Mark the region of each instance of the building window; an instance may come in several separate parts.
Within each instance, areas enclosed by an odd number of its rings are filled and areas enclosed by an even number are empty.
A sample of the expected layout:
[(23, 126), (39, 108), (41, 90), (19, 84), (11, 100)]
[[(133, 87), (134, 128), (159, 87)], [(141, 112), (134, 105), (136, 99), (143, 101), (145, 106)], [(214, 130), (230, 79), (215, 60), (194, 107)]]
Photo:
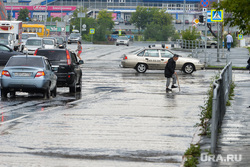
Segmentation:
[(125, 3), (127, 1), (125, 0), (119, 0), (119, 3)]
[(113, 0), (107, 0), (107, 3), (113, 3)]

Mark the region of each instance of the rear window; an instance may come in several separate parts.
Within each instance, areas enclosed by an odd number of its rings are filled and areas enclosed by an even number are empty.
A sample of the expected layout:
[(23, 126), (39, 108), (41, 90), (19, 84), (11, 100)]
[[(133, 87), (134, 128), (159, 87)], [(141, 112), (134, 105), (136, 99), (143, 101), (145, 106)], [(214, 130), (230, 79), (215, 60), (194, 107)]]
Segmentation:
[(38, 39), (29, 39), (26, 41), (26, 45), (37, 46), (41, 46), (42, 45), (42, 41)]
[(62, 64), (67, 63), (66, 51), (64, 50), (38, 50), (37, 55), (43, 56), (47, 57), (52, 64)]
[(8, 67), (13, 66), (24, 66), (39, 67), (44, 67), (43, 61), (41, 57), (12, 57), (8, 62), (6, 66)]

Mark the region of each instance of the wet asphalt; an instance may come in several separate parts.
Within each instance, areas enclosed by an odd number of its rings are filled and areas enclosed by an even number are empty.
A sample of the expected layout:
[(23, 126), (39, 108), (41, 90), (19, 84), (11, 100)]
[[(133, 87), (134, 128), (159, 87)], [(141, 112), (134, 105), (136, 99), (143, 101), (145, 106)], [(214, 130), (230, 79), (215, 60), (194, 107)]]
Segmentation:
[[(0, 126), (0, 141), (1, 145), (0, 154), (0, 166), (73, 166), (114, 167), (119, 166), (123, 167), (146, 166), (180, 166), (183, 154), (193, 140), (193, 136), (197, 129), (193, 126), (199, 121), (200, 105), (203, 105), (210, 82), (211, 77), (215, 76), (217, 71), (203, 70), (195, 72), (190, 76), (178, 71), (181, 91), (177, 89), (167, 95), (165, 91), (165, 80), (163, 71), (148, 71), (144, 74), (139, 74), (133, 69), (124, 69), (119, 67), (122, 55), (133, 51), (141, 47), (136, 45), (124, 46), (84, 45), (82, 57), (86, 63), (82, 65), (83, 77), (82, 93), (72, 94), (68, 93), (68, 88), (58, 88), (58, 96), (49, 100), (43, 100), (40, 96), (18, 93), (16, 97), (0, 102), (1, 121)], [(72, 44), (68, 47), (76, 50), (76, 45)]]

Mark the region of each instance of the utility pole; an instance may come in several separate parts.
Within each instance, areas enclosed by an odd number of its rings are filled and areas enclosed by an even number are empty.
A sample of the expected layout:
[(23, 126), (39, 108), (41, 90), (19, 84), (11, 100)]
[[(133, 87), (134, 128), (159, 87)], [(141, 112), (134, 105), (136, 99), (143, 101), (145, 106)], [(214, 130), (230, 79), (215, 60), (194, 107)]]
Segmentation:
[(186, 0), (184, 0), (183, 9), (183, 31), (185, 31), (185, 10), (186, 4)]
[[(218, 37), (217, 46), (217, 62), (220, 62), (219, 58), (220, 54), (219, 52), (220, 52), (219, 44), (220, 42), (219, 27), (219, 22), (217, 22), (217, 39)], [(218, 5), (220, 2), (220, 0), (218, 0)]]
[(45, 17), (44, 24), (46, 28), (47, 16), (47, 0), (46, 1), (46, 6), (45, 13)]

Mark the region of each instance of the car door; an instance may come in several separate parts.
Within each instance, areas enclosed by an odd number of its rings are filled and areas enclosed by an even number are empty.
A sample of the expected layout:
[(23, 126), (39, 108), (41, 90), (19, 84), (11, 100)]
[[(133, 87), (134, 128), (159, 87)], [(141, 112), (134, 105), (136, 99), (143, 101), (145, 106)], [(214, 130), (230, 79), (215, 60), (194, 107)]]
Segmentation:
[(9, 59), (9, 58), (15, 54), (15, 52), (13, 52), (13, 50), (3, 45), (0, 45), (0, 65), (5, 65)]
[(51, 81), (51, 85), (50, 89), (52, 90), (56, 85), (57, 79), (57, 77), (52, 70), (51, 65), (48, 59), (45, 59), (45, 66), (46, 72), (48, 75), (49, 80)]
[(144, 55), (144, 62), (148, 65), (148, 69), (159, 69), (161, 60), (160, 61), (159, 50), (157, 49), (146, 49)]
[(160, 65), (160, 69), (165, 69), (166, 64), (169, 58), (173, 57), (175, 55), (169, 51), (165, 49), (161, 49), (160, 51), (161, 59)]
[(71, 56), (71, 60), (74, 67), (73, 66), (74, 70), (75, 74), (76, 74), (77, 80), (78, 82), (81, 76), (82, 71), (81, 70), (80, 66), (77, 60), (76, 54), (72, 52), (70, 52)]

